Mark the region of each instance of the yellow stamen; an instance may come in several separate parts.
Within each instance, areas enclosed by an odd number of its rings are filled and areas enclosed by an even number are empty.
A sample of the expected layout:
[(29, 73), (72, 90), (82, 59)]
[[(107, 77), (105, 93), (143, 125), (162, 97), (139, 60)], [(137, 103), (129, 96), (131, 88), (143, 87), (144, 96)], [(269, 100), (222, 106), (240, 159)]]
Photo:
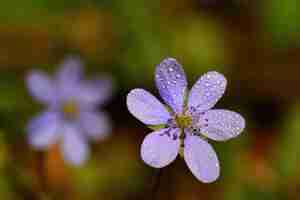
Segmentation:
[(183, 115), (179, 116), (176, 116), (176, 122), (178, 127), (181, 128), (185, 128), (189, 127), (192, 123), (192, 117), (188, 115)]
[(68, 119), (76, 117), (79, 113), (79, 110), (77, 105), (75, 101), (70, 101), (66, 103), (65, 103), (62, 108), (64, 114)]

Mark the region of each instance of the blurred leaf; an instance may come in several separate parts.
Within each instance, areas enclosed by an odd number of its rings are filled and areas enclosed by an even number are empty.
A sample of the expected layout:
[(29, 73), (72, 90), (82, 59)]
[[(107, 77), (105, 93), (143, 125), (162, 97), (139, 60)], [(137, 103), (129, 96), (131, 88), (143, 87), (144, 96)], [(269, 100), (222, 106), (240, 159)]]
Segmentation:
[(277, 148), (276, 148), (278, 156), (278, 159), (276, 159), (275, 163), (279, 170), (280, 174), (282, 177), (281, 181), (287, 181), (289, 177), (290, 178), (296, 175), (299, 169), (300, 159), (300, 136), (299, 132), (300, 128), (300, 104), (298, 104), (293, 107), (291, 111), (286, 117), (285, 123), (283, 127), (282, 134), (278, 144)]
[(270, 0), (265, 2), (262, 10), (265, 24), (267, 29), (267, 34), (272, 34), (274, 44), (285, 45), (293, 45), (298, 44), (299, 46), (300, 26), (299, 22), (300, 16), (299, 8), (300, 6), (300, 1), (296, 0)]
[[(26, 106), (26, 103), (29, 103), (23, 100), (25, 95), (24, 91), (24, 86), (16, 80), (18, 77), (13, 75), (9, 73), (5, 73), (5, 78), (0, 79), (0, 88), (1, 92), (0, 97), (1, 98), (0, 105), (0, 111), (3, 112), (16, 112), (18, 108)], [(3, 71), (1, 75), (4, 75)], [(23, 99), (22, 100), (22, 101), (19, 100)]]
[[(7, 20), (12, 21), (16, 20), (20, 21), (32, 20), (32, 19), (36, 20), (40, 20), (47, 16), (46, 0), (31, 0), (25, 1), (13, 0), (9, 0), (11, 1), (6, 1), (2, 2), (0, 10), (0, 19), (3, 20)], [(35, 17), (39, 15), (39, 18)]]
[(191, 74), (195, 76), (199, 76), (199, 72), (205, 72), (209, 70), (214, 70), (221, 71), (223, 68), (223, 66), (231, 62), (230, 56), (230, 49), (227, 49), (224, 38), (224, 30), (222, 30), (221, 26), (211, 19), (207, 17), (203, 16), (191, 16), (181, 22), (176, 24), (170, 32), (172, 35), (169, 36), (172, 38), (172, 48), (170, 49), (172, 56), (182, 58), (182, 62), (186, 64), (184, 69)]
[(160, 37), (159, 18), (156, 12), (159, 7), (159, 1), (155, 0), (150, 2), (146, 1), (133, 0), (129, 2), (123, 0), (121, 1), (117, 1), (115, 11), (116, 16), (119, 16), (118, 24), (120, 36), (123, 40), (122, 46), (120, 50), (122, 65), (125, 64), (126, 68), (122, 68), (127, 71), (121, 74), (125, 83), (129, 83), (130, 81), (139, 82), (149, 82), (153, 80), (154, 66), (160, 62), (164, 55), (162, 46), (163, 42)]
[(16, 198), (14, 192), (11, 187), (11, 186), (8, 181), (4, 178), (5, 176), (4, 174), (0, 173), (1, 178), (0, 179), (0, 193), (1, 199), (10, 200), (15, 200)]
[(29, 0), (23, 1), (15, 0), (6, 1), (2, 2), (0, 10), (0, 20), (3, 20), (7, 22), (31, 22), (33, 21), (38, 22), (42, 22), (46, 20), (50, 17), (58, 14), (62, 14), (67, 9), (74, 8), (78, 8), (82, 4), (82, 0), (66, 0), (62, 1), (54, 0)]
[(265, 190), (261, 190), (254, 185), (251, 185), (245, 184), (242, 189), (242, 194), (241, 199), (246, 200), (254, 200), (252, 199), (259, 200), (275, 200), (280, 198), (274, 192)]

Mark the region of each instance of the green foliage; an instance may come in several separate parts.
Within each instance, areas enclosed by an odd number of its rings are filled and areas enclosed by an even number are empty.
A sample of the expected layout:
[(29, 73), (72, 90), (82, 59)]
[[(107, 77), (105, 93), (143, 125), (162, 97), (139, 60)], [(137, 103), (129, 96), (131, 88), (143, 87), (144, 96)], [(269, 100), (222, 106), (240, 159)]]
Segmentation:
[(172, 30), (170, 34), (170, 51), (173, 56), (180, 58), (184, 64), (184, 67), (188, 74), (198, 77), (199, 73), (203, 73), (209, 70), (223, 71), (223, 66), (231, 62), (230, 48), (229, 50), (226, 46), (226, 43), (224, 39), (224, 31), (218, 23), (208, 17), (204, 15), (196, 15), (194, 16), (190, 16), (171, 27)]
[(299, 132), (300, 128), (300, 104), (297, 104), (291, 111), (287, 116), (285, 122), (281, 137), (279, 141), (278, 146), (276, 149), (278, 150), (278, 158), (276, 161), (277, 166), (279, 170), (281, 177), (282, 175), (281, 180), (288, 180), (289, 178), (293, 178), (297, 173), (299, 169), (300, 159), (300, 136)]
[(119, 19), (118, 29), (119, 35), (122, 40), (122, 47), (120, 48), (121, 58), (123, 65), (126, 65), (126, 73), (122, 73), (123, 78), (127, 83), (131, 81), (138, 82), (148, 82), (153, 81), (153, 74), (155, 65), (159, 63), (162, 58), (166, 56), (163, 52), (163, 42), (160, 37), (160, 30), (158, 25), (159, 19), (155, 13), (159, 2), (155, 0), (150, 3), (146, 1), (132, 0), (131, 3), (121, 0), (123, 1), (117, 1), (114, 10)]
[(299, 22), (300, 16), (299, 8), (300, 4), (299, 0), (284, 0), (286, 1), (278, 0), (270, 0), (265, 2), (262, 10), (262, 14), (264, 18), (264, 24), (267, 30), (267, 33), (270, 33), (272, 35), (274, 44), (287, 46), (288, 45), (293, 45), (298, 44), (299, 46), (300, 26)]

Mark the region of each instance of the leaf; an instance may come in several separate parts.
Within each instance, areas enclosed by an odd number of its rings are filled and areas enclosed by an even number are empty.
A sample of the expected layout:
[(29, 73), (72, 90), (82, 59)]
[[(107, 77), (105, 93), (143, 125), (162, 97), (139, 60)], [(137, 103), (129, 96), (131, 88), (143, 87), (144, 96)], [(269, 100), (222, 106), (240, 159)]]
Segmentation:
[(151, 125), (147, 127), (151, 129), (154, 131), (156, 131), (166, 127), (167, 126), (163, 124), (161, 125)]

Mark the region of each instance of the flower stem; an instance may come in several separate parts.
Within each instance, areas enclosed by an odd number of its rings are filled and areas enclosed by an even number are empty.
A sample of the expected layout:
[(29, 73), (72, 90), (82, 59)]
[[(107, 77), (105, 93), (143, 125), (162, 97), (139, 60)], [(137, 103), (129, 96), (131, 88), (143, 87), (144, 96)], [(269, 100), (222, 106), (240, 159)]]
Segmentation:
[(153, 176), (152, 180), (151, 191), (151, 195), (149, 195), (149, 200), (155, 200), (157, 196), (159, 189), (162, 176), (163, 170), (161, 169), (156, 169)]

